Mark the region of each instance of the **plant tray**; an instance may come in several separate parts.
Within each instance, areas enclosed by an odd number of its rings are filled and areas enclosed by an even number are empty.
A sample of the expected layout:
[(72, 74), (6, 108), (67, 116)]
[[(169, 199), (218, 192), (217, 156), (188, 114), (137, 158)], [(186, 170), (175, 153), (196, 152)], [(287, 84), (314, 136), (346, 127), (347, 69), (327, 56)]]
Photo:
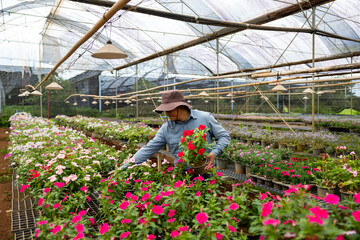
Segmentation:
[(85, 207), (89, 209), (87, 213), (87, 215), (91, 216), (95, 216), (98, 212), (99, 206), (99, 200), (98, 202), (99, 197), (99, 193), (95, 192), (94, 193), (90, 193), (89, 196), (91, 199), (90, 203), (89, 201), (86, 201), (85, 203)]
[(39, 211), (31, 209), (29, 210), (13, 212), (11, 217), (12, 219), (11, 231), (14, 232), (23, 231), (27, 229), (31, 229), (36, 227), (35, 223), (36, 217), (37, 219), (40, 215)]
[(30, 228), (32, 229), (26, 229), (22, 231), (15, 232), (14, 235), (14, 240), (27, 240), (32, 238), (30, 238), (35, 232), (35, 228)]
[(13, 198), (12, 201), (12, 211), (14, 212), (19, 211), (23, 211), (32, 209), (33, 204), (34, 206), (35, 200), (32, 198), (29, 197), (24, 199), (17, 198)]
[(22, 192), (22, 193), (20, 192), (21, 186), (17, 184), (16, 175), (14, 171), (14, 174), (12, 176), (12, 198), (15, 199), (25, 199), (23, 198), (27, 195), (26, 194)]

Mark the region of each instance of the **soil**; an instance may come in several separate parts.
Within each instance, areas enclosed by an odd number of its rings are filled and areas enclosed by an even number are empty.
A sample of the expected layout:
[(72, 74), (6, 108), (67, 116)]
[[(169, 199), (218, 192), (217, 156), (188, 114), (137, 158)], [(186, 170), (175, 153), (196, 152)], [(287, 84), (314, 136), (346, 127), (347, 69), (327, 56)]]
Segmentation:
[(0, 128), (0, 239), (2, 240), (13, 239), (13, 235), (11, 232), (11, 214), (6, 214), (6, 211), (11, 210), (12, 188), (12, 181), (11, 177), (12, 175), (12, 171), (9, 167), (10, 164), (8, 160), (3, 160), (6, 153), (5, 150), (7, 148), (9, 140), (9, 128)]

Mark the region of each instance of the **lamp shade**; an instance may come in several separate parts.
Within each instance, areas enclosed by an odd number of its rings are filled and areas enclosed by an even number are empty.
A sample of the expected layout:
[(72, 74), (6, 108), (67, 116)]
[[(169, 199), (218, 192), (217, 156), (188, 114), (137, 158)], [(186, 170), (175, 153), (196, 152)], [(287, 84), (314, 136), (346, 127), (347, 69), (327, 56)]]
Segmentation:
[(86, 102), (87, 101), (84, 97), (84, 99), (82, 99), (82, 102)]
[(92, 103), (93, 105), (97, 104), (97, 101), (93, 101)]
[(127, 99), (128, 100), (124, 101), (125, 103), (130, 104), (131, 102), (131, 100)]
[(210, 101), (206, 100), (205, 99), (205, 103), (208, 103)]
[(113, 45), (111, 41), (108, 41), (106, 45), (94, 52), (91, 56), (95, 58), (106, 59), (114, 59), (125, 58), (128, 56), (125, 53), (115, 46)]
[(109, 101), (105, 101), (104, 104), (109, 105), (111, 103)]
[(34, 91), (30, 93), (31, 95), (42, 96), (43, 94), (37, 90)]
[(287, 91), (287, 90), (283, 85), (279, 84), (275, 86), (271, 91)]
[(320, 95), (325, 93), (322, 91), (318, 91), (317, 94)]
[(25, 91), (24, 93), (23, 91), (23, 96), (27, 96), (31, 93), (29, 91)]
[(314, 91), (310, 88), (308, 88), (304, 90), (303, 93), (314, 93)]
[(204, 91), (203, 91), (197, 95), (204, 97), (208, 97), (209, 95)]
[(73, 105), (76, 106), (78, 105), (76, 101)]
[(50, 90), (63, 90), (63, 87), (56, 83), (57, 82), (53, 82), (51, 83), (45, 87), (45, 89)]
[(233, 103), (236, 101), (232, 100), (229, 102)]
[(67, 101), (66, 101), (67, 104), (71, 102)]
[(234, 94), (230, 93), (225, 96), (229, 97), (232, 97), (233, 95)]
[(304, 97), (301, 99), (307, 100), (309, 98), (305, 96), (306, 97)]

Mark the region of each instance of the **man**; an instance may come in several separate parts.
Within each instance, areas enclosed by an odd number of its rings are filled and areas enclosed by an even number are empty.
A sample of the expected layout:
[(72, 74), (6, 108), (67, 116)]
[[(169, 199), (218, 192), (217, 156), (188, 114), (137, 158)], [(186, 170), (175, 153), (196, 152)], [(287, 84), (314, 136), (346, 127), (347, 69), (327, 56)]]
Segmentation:
[(192, 106), (185, 102), (182, 92), (174, 90), (163, 92), (161, 105), (154, 110), (158, 113), (165, 112), (169, 120), (163, 124), (153, 139), (148, 144), (144, 146), (133, 156), (136, 164), (140, 164), (150, 158), (155, 153), (161, 149), (166, 143), (175, 158), (174, 165), (179, 160), (178, 153), (180, 152), (179, 145), (181, 136), (185, 130), (191, 130), (196, 128), (200, 125), (205, 125), (209, 130), (207, 133), (207, 140), (210, 144), (215, 137), (216, 144), (207, 156), (209, 162), (206, 168), (210, 168), (213, 164), (216, 156), (222, 153), (225, 148), (229, 145), (230, 140), (230, 136), (220, 124), (215, 119), (210, 113), (197, 110), (191, 110)]

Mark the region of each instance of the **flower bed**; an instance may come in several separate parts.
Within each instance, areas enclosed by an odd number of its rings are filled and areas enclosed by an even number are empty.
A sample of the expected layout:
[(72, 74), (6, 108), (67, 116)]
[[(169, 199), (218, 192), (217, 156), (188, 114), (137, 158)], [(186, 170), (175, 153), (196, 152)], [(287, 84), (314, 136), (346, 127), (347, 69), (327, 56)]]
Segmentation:
[[(184, 173), (183, 167), (179, 163), (175, 168), (164, 161), (163, 170), (158, 171), (156, 165), (146, 162), (139, 166), (132, 166), (126, 171), (120, 169), (121, 164), (130, 161), (129, 156), (132, 152), (125, 148), (120, 151), (100, 144), (96, 141), (68, 128), (56, 126), (53, 122), (39, 118), (22, 119), (15, 117), (12, 121), (11, 131), (10, 158), (19, 163), (16, 170), (22, 191), (37, 199), (36, 207), (41, 211), (41, 216), (36, 222), (35, 238), (44, 239), (75, 239), (90, 238), (109, 239), (114, 238), (131, 239), (245, 239), (252, 234), (263, 238), (275, 239), (279, 236), (290, 236), (294, 239), (311, 238), (323, 238), (332, 239), (348, 234), (355, 238), (359, 237), (360, 227), (360, 193), (344, 202), (337, 202), (336, 196), (330, 195), (323, 200), (334, 207), (326, 209), (316, 201), (314, 197), (299, 188), (293, 188), (286, 192), (286, 197), (275, 196), (269, 193), (261, 193), (248, 181), (234, 185), (234, 192), (228, 192), (222, 188), (221, 175), (213, 169), (208, 179)], [(94, 201), (92, 192), (99, 193), (99, 208), (97, 212), (90, 214), (85, 203)], [(115, 167), (114, 175), (105, 178), (99, 174), (110, 166)]]

